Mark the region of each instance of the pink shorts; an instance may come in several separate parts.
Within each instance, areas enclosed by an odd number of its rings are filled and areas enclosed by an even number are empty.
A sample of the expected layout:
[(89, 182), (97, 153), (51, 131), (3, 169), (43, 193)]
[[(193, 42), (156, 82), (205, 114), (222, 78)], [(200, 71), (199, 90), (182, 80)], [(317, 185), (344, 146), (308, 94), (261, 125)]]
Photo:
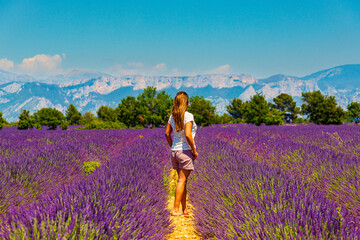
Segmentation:
[(173, 169), (178, 170), (194, 170), (194, 166), (193, 155), (191, 150), (173, 150), (175, 151), (171, 151), (171, 158)]

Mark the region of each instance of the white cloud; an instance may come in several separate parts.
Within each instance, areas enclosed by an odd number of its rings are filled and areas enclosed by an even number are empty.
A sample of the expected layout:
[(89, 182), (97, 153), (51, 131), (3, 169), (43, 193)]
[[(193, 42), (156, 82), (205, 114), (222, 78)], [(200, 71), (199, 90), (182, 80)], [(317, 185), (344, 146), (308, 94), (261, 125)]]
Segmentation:
[(158, 71), (162, 72), (167, 70), (167, 67), (165, 63), (159, 63), (161, 64), (157, 64), (153, 69), (154, 71)]
[(226, 64), (227, 65), (222, 65), (214, 69), (212, 69), (208, 71), (207, 71), (204, 73), (211, 74), (229, 74), (230, 72), (230, 65)]
[(33, 56), (35, 57), (27, 58), (23, 59), (22, 63), (16, 65), (16, 71), (20, 73), (27, 74), (31, 75), (32, 76), (40, 78), (44, 78), (49, 76), (51, 75), (60, 74), (64, 72), (61, 66), (62, 60), (66, 58), (65, 54), (61, 54), (63, 55), (61, 56), (58, 54), (52, 56), (50, 55), (41, 54), (37, 55)]
[[(22, 74), (27, 74), (39, 79), (45, 79), (52, 76), (68, 72), (63, 69), (62, 64), (66, 57), (65, 53), (52, 55), (39, 54), (32, 57), (23, 59), (21, 63), (16, 63), (6, 58), (0, 59), (0, 69), (2, 69)], [(160, 76), (192, 76), (204, 74), (229, 74), (231, 73), (229, 64), (222, 65), (216, 68), (208, 70), (199, 70), (183, 71), (178, 68), (168, 68), (167, 63), (160, 63), (153, 65), (148, 65), (141, 62), (128, 62), (124, 64), (116, 64), (107, 70), (106, 73), (117, 76), (124, 75), (137, 75)]]
[(2, 59), (0, 59), (0, 69), (7, 70), (12, 69), (14, 66), (14, 62), (11, 61), (6, 58)]

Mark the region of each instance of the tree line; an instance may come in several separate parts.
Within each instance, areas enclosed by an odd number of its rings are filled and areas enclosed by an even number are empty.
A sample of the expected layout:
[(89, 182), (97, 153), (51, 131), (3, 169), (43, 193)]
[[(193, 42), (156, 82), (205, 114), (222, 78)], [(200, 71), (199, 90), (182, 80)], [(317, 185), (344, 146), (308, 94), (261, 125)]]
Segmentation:
[[(302, 99), (303, 103), (300, 108), (289, 94), (282, 93), (273, 99), (273, 103), (267, 101), (264, 95), (260, 93), (256, 93), (247, 101), (243, 101), (238, 98), (234, 98), (226, 108), (228, 112), (220, 116), (215, 111), (215, 107), (207, 100), (200, 96), (194, 96), (190, 98), (188, 111), (193, 113), (195, 121), (199, 126), (208, 126), (212, 124), (247, 123), (254, 124), (258, 126), (262, 124), (269, 125), (281, 125), (285, 122), (289, 123), (312, 122), (318, 124), (341, 124), (344, 122), (360, 122), (360, 103), (356, 102), (349, 103), (346, 111), (338, 106), (334, 96), (324, 96), (320, 91), (302, 92)], [(96, 112), (96, 117), (92, 112), (88, 111), (83, 114), (72, 104), (68, 105), (65, 115), (60, 111), (54, 108), (43, 108), (31, 115), (29, 110), (22, 109), (19, 117), (19, 121), (15, 123), (7, 123), (0, 111), (0, 129), (4, 126), (17, 126), (18, 129), (25, 129), (34, 128), (41, 129), (44, 125), (51, 129), (55, 129), (59, 126), (64, 130), (68, 129), (68, 125), (84, 125), (80, 129), (108, 129), (157, 127), (165, 125), (170, 115), (173, 104), (173, 99), (169, 94), (164, 91), (158, 91), (153, 87), (148, 87), (136, 97), (129, 96), (122, 99), (118, 106), (114, 108), (104, 105), (100, 106)], [(305, 118), (299, 117), (299, 115), (305, 115)]]

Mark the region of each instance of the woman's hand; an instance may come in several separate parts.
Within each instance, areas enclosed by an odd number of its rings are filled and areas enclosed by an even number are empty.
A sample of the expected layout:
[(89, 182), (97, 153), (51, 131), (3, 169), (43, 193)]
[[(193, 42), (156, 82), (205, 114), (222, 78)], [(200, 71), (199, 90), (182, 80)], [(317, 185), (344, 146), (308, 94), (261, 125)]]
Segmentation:
[(195, 160), (198, 156), (199, 155), (196, 151), (192, 153), (193, 155), (193, 160)]
[(167, 122), (165, 136), (170, 147), (171, 149), (172, 145), (172, 140), (171, 136), (172, 128), (170, 124), (168, 123)]

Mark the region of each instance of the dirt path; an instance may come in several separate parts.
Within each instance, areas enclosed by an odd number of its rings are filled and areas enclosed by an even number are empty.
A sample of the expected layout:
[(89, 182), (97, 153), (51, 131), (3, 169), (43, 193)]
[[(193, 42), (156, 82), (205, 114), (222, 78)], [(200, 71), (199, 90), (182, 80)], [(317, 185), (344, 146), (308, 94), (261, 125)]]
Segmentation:
[[(187, 205), (190, 217), (178, 216), (172, 216), (171, 218), (172, 222), (171, 226), (173, 226), (173, 232), (168, 236), (165, 239), (171, 240), (176, 239), (193, 239), (198, 240), (202, 239), (196, 233), (194, 225), (193, 206), (187, 200)], [(168, 203), (169, 215), (174, 205), (174, 193), (176, 186), (177, 178), (177, 174), (175, 170), (172, 170), (171, 175), (171, 180), (169, 184), (170, 193), (169, 195)]]

